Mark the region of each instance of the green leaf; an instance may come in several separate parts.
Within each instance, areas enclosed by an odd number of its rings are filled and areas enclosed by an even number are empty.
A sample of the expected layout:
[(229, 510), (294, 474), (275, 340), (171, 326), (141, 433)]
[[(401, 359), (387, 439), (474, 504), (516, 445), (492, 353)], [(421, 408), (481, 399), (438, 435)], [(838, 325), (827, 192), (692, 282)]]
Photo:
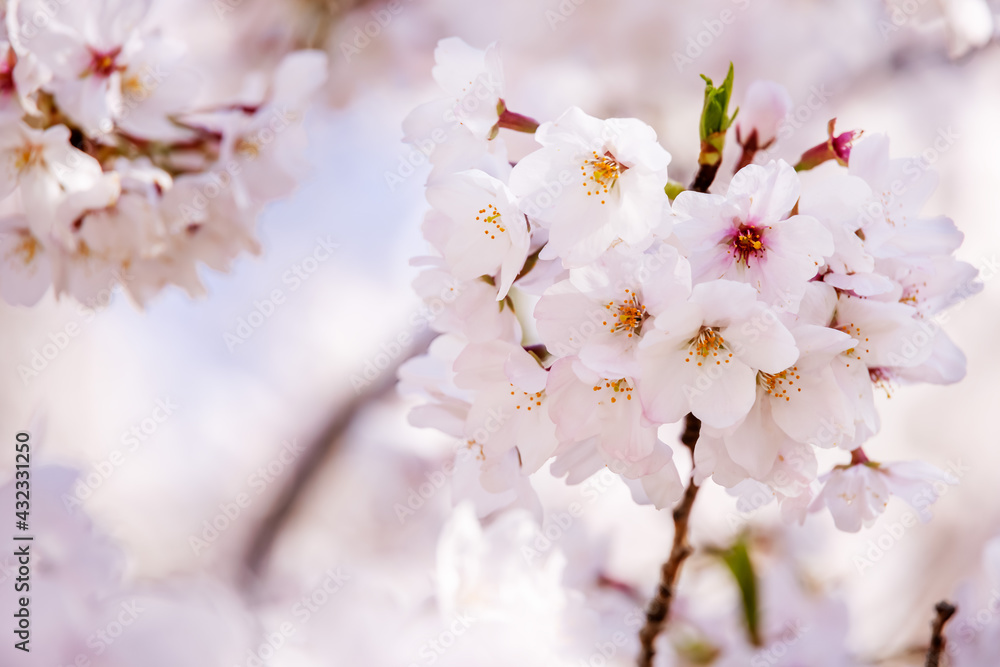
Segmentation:
[(714, 135), (726, 132), (736, 117), (738, 109), (729, 117), (728, 112), (728, 105), (731, 97), (734, 77), (734, 67), (731, 63), (726, 77), (720, 86), (716, 87), (711, 79), (702, 73), (701, 77), (706, 83), (705, 96), (700, 128), (700, 137), (704, 142)]
[(742, 537), (727, 550), (720, 553), (721, 557), (733, 575), (740, 589), (744, 614), (749, 637), (752, 644), (756, 646), (761, 646), (759, 623), (760, 624), (757, 590), (757, 581), (749, 555), (746, 538)]

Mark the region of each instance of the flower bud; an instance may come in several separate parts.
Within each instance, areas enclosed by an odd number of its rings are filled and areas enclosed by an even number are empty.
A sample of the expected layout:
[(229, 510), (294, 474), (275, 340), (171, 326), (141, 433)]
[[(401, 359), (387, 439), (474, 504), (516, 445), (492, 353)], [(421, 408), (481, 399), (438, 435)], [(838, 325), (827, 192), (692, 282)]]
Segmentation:
[(855, 141), (863, 134), (863, 130), (851, 130), (835, 136), (835, 118), (828, 121), (828, 140), (809, 149), (802, 155), (799, 162), (795, 167), (796, 171), (805, 171), (813, 168), (831, 159), (835, 160), (842, 166), (847, 166), (850, 156), (851, 149)]
[(759, 80), (753, 82), (748, 88), (743, 102), (740, 106), (741, 111), (735, 123), (737, 140), (745, 148), (752, 143), (755, 150), (766, 148), (776, 139), (779, 127), (791, 109), (792, 105), (791, 97), (783, 86), (774, 82)]

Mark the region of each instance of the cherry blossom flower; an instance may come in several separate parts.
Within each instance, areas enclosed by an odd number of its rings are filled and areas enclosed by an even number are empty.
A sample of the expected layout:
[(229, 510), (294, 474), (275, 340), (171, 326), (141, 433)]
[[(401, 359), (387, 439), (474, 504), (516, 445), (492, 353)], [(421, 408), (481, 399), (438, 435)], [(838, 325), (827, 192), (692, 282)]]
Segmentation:
[(866, 251), (877, 258), (910, 255), (928, 255), (949, 254), (961, 244), (963, 235), (949, 218), (942, 216), (928, 218), (921, 216), (921, 210), (936, 187), (937, 174), (920, 162), (914, 163), (905, 159), (889, 159), (889, 139), (884, 135), (867, 135), (853, 147), (848, 169), (850, 174), (862, 178), (871, 188), (872, 196), (864, 205), (861, 214)]
[(941, 494), (939, 485), (957, 484), (957, 479), (952, 475), (924, 462), (896, 462), (887, 464), (875, 463), (862, 459), (859, 463), (838, 467), (820, 478), (824, 483), (823, 488), (811, 506), (809, 511), (818, 511), (824, 507), (828, 508), (838, 529), (848, 532), (856, 532), (863, 527), (870, 527), (885, 509), (891, 496), (898, 496), (910, 505), (924, 522), (932, 518), (928, 508)]
[(859, 214), (871, 197), (871, 189), (861, 178), (848, 174), (842, 169), (832, 173), (825, 168), (804, 172), (801, 176), (803, 186), (799, 201), (799, 212), (817, 218), (832, 235), (834, 251), (826, 260), (827, 271), (822, 276), (825, 282), (839, 289), (861, 296), (872, 296), (890, 292), (893, 288), (893, 283), (888, 277), (875, 271), (875, 258), (867, 251), (861, 230), (864, 220)]
[(506, 108), (503, 100), (504, 82), (498, 47), (493, 43), (484, 50), (475, 49), (456, 36), (441, 40), (435, 50), (435, 66), (431, 73), (446, 96), (416, 107), (403, 121), (404, 139), (427, 157), (434, 166), (429, 183), (439, 175), (472, 168), (480, 169), (500, 178), (509, 169), (505, 144), (496, 136), (501, 113)]
[[(235, 592), (205, 577), (177, 577), (172, 580), (135, 584), (124, 578), (125, 553), (95, 526), (82, 509), (71, 507), (76, 498), (77, 470), (51, 465), (35, 465), (32, 471), (32, 492), (31, 521), (35, 532), (30, 548), (31, 561), (40, 565), (31, 571), (30, 590), (32, 604), (46, 607), (52, 612), (32, 619), (29, 664), (68, 664), (84, 658), (102, 666), (119, 667), (139, 663), (162, 665), (185, 661), (197, 667), (241, 660), (254, 635), (250, 621)], [(23, 654), (11, 641), (0, 648), (0, 658), (7, 664), (24, 663)], [(14, 479), (0, 488), (0, 498), (12, 506), (16, 497)], [(3, 594), (3, 603), (15, 609), (15, 592), (12, 585)], [(176, 637), (185, 636), (185, 646), (178, 647)], [(193, 647), (199, 655), (182, 657)]]
[(785, 161), (772, 162), (765, 166), (748, 165), (734, 177), (725, 196), (686, 191), (678, 195), (673, 204), (673, 211), (678, 220), (675, 231), (687, 248), (695, 283), (722, 278), (747, 282), (757, 289), (764, 301), (774, 306), (794, 311), (805, 289), (805, 283), (814, 277), (834, 249), (831, 235), (816, 219), (803, 215), (791, 215), (799, 195), (799, 180), (793, 169)]
[(456, 336), (442, 335), (432, 341), (426, 353), (408, 360), (401, 365), (399, 372), (399, 392), (404, 395), (418, 395), (431, 398), (432, 402), (416, 406), (408, 415), (409, 422), (417, 428), (434, 428), (456, 438), (462, 438), (473, 395), (470, 391), (458, 388), (454, 382), (454, 363), (458, 356), (465, 348), (468, 342)]
[[(52, 80), (46, 84), (69, 115), (88, 134), (96, 136), (112, 130), (115, 115), (123, 109), (123, 81), (129, 80), (126, 71), (132, 58), (145, 46), (141, 27), (151, 4), (148, 0), (125, 2), (118, 0), (83, 0), (62, 7), (31, 40), (31, 50), (42, 64), (53, 73)], [(24, 7), (25, 15), (29, 15), (30, 7)]]
[(532, 223), (537, 223), (549, 232), (548, 242), (540, 256), (543, 260), (561, 257), (566, 268), (583, 266), (620, 241), (641, 251), (651, 242), (650, 231), (658, 225), (667, 200), (664, 190), (670, 156), (657, 142), (653, 128), (635, 119), (597, 119), (574, 107), (552, 122), (541, 124), (534, 136), (543, 147), (521, 159), (510, 174), (510, 187), (522, 201), (522, 209)]
[(533, 356), (519, 346), (500, 340), (468, 345), (454, 361), (455, 383), (458, 387), (475, 392), (466, 423), (465, 435), (470, 448), (478, 448), (480, 455), (487, 461), (499, 460), (515, 449), (522, 473), (526, 475), (537, 470), (551, 455), (556, 445), (554, 424), (549, 416), (549, 404), (546, 389), (547, 373)]
[(472, 47), (459, 38), (451, 37), (440, 40), (435, 51), (436, 66), (432, 69), (432, 76), (448, 97), (446, 101), (449, 109), (460, 124), (468, 128), (473, 135), (481, 139), (491, 138), (499, 119), (498, 105), (502, 104), (504, 89), (504, 80), (499, 51), (495, 43), (482, 50)]
[(638, 349), (642, 373), (637, 380), (639, 394), (649, 418), (662, 423), (675, 422), (689, 411), (711, 427), (724, 428), (733, 425), (746, 416), (755, 402), (758, 373), (778, 374), (791, 367), (799, 356), (794, 339), (763, 302), (757, 300), (755, 290), (748, 285), (727, 280), (700, 283), (693, 288), (690, 300), (663, 313), (654, 320), (655, 328), (644, 336)]
[[(232, 187), (237, 203), (242, 207), (248, 207), (250, 203), (261, 204), (289, 195), (303, 175), (305, 166), (302, 156), (305, 150), (306, 138), (302, 122), (308, 104), (326, 78), (328, 60), (323, 52), (312, 50), (301, 50), (286, 55), (276, 69), (267, 95), (252, 106), (222, 111), (209, 117), (199, 117), (199, 123), (210, 130), (220, 132), (219, 163), (231, 171)], [(234, 163), (240, 166), (236, 171), (228, 167)]]
[(659, 488), (649, 495), (666, 496), (667, 502), (656, 505), (662, 506), (678, 499), (682, 491), (679, 477), (671, 461), (672, 450), (657, 437), (657, 424), (646, 420), (638, 397), (633, 396), (635, 381), (631, 378), (605, 378), (585, 368), (573, 357), (556, 361), (551, 370), (546, 388), (552, 402), (550, 413), (556, 425), (556, 434), (561, 446), (556, 456), (588, 465), (579, 455), (592, 449), (599, 458), (599, 467), (605, 466), (627, 478), (644, 480), (668, 466), (666, 475), (651, 479), (667, 485), (667, 489)]
[(70, 145), (70, 129), (60, 124), (44, 130), (39, 130), (20, 123), (0, 127), (0, 168), (4, 169), (0, 183), (0, 199), (9, 195), (16, 187), (20, 187), (22, 204), (32, 220), (38, 220), (38, 234), (50, 231), (42, 221), (50, 215), (66, 193), (92, 188), (102, 176), (102, 170), (97, 160)]
[(624, 375), (637, 375), (639, 371), (635, 353), (643, 332), (652, 326), (651, 318), (687, 297), (690, 291), (690, 270), (686, 260), (680, 257), (674, 247), (664, 243), (638, 255), (610, 252), (594, 263), (571, 271), (568, 279), (558, 282), (543, 293), (534, 310), (540, 339), (549, 351), (560, 356), (578, 356), (581, 362), (597, 373)]
[(851, 337), (837, 330), (807, 324), (795, 331), (795, 339), (800, 355), (793, 365), (777, 373), (757, 372), (757, 396), (748, 414), (735, 426), (719, 431), (708, 428), (705, 435), (710, 437), (714, 435), (724, 443), (727, 457), (755, 479), (763, 480), (771, 472), (783, 449), (791, 449), (798, 443), (827, 447), (837, 446), (839, 440), (854, 436), (855, 410), (841, 390), (831, 365), (833, 359), (857, 343)]
[(470, 280), (485, 276), (493, 278), (498, 286), (497, 300), (504, 299), (528, 256), (529, 236), (526, 221), (509, 189), (500, 181), (482, 171), (471, 170), (454, 174), (439, 181), (428, 189), (426, 196), (440, 217), (434, 219), (446, 228), (435, 234), (447, 239), (441, 251), (451, 272), (458, 280)]
[[(857, 345), (841, 355), (842, 375), (856, 374), (861, 383), (860, 375), (868, 374), (875, 381), (891, 381), (900, 370), (918, 367), (928, 361), (937, 347), (935, 342), (946, 335), (937, 328), (931, 328), (917, 319), (915, 310), (907, 304), (866, 299), (842, 294), (837, 299), (836, 312), (832, 325), (857, 340)], [(939, 356), (940, 372), (949, 377), (963, 377), (965, 370), (965, 356)]]
[[(778, 501), (783, 519), (801, 523), (808, 511), (831, 501), (842, 470), (817, 481), (817, 448), (856, 450), (881, 428), (874, 390), (905, 382), (953, 383), (964, 375), (965, 358), (940, 327), (937, 314), (979, 290), (975, 269), (951, 256), (963, 238), (949, 219), (921, 215), (935, 180), (923, 163), (889, 159), (887, 139), (854, 130), (837, 135), (830, 121), (827, 141), (805, 152), (795, 167), (782, 160), (752, 165), (753, 152), (773, 143), (791, 103), (781, 86), (763, 81), (751, 86), (736, 128), (744, 156), (724, 195), (688, 190), (666, 180), (670, 158), (651, 128), (636, 119), (600, 120), (574, 107), (533, 131), (541, 147), (508, 166), (499, 128), (534, 130), (530, 122), (514, 123), (499, 92), (494, 99), (497, 111), (451, 125), (425, 151), (419, 135), (441, 127), (439, 117), (465, 103), (476, 78), (500, 70), (492, 47), (481, 53), (458, 42), (441, 42), (436, 74), (449, 96), (412, 113), (405, 124), (406, 138), (432, 157), (427, 194), (432, 207), (422, 230), (437, 254), (415, 262), (427, 266), (415, 285), (427, 303), (454, 292), (431, 327), (447, 334), (450, 354), (436, 359), (447, 366), (426, 383), (431, 402), (414, 413), (414, 419), (465, 439), (482, 454), (462, 482), (463, 494), (488, 510), (530, 495), (524, 478), (551, 461), (549, 472), (575, 485), (608, 468), (623, 479), (636, 502), (668, 507), (680, 498), (683, 485), (659, 430), (690, 413), (702, 423), (693, 451), (693, 483), (712, 479), (738, 496), (757, 490)], [(485, 441), (469, 434), (487, 420), (511, 409), (521, 414)], [(719, 114), (723, 89), (711, 89), (703, 114)], [(476, 493), (472, 477), (495, 499)]]
[(33, 305), (43, 296), (52, 283), (52, 264), (43, 244), (34, 236), (23, 216), (8, 217), (0, 223), (0, 293), (7, 302), (16, 305)]
[(784, 86), (770, 81), (756, 80), (749, 85), (734, 122), (737, 141), (743, 148), (745, 154), (750, 153), (751, 158), (755, 151), (769, 149), (777, 138), (779, 130), (792, 108), (792, 99)]
[(150, 1), (84, 0), (55, 7), (35, 0), (23, 0), (4, 7), (0, 47), (0, 181), (1, 293), (13, 303), (35, 303), (51, 283), (56, 295), (68, 294), (86, 302), (102, 290), (121, 284), (138, 305), (172, 283), (195, 295), (202, 293), (199, 265), (226, 271), (238, 253), (259, 251), (252, 224), (264, 203), (288, 194), (303, 174), (300, 156), (304, 149), (301, 122), (306, 107), (326, 75), (326, 55), (315, 50), (289, 53), (269, 76), (254, 74), (256, 95), (241, 94), (236, 102), (198, 109), (201, 72), (185, 59), (185, 42), (150, 25)]
[(496, 286), (480, 279), (459, 281), (449, 272), (441, 259), (432, 258), (426, 261), (430, 266), (422, 271), (413, 282), (414, 288), (424, 301), (427, 308), (428, 320), (431, 328), (442, 333), (455, 333), (472, 342), (485, 342), (496, 339), (507, 341), (516, 341), (522, 338), (522, 329), (517, 317), (505, 302), (498, 303)]

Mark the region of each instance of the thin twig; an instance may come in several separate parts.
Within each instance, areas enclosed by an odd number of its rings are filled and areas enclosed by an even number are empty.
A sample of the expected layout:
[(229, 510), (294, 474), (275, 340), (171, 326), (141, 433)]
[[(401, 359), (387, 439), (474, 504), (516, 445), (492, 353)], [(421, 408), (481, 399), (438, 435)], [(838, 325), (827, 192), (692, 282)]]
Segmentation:
[[(667, 622), (676, 584), (682, 565), (692, 551), (688, 541), (688, 523), (692, 507), (699, 488), (695, 483), (693, 473), (682, 499), (673, 512), (674, 530), (673, 542), (669, 558), (661, 567), (660, 581), (655, 595), (649, 604), (646, 614), (646, 623), (639, 633), (641, 649), (638, 665), (642, 667), (652, 667), (655, 651), (655, 640)], [(684, 431), (680, 441), (691, 450), (692, 459), (701, 428), (701, 421), (692, 414), (687, 414)]]
[(722, 161), (713, 165), (707, 164), (700, 164), (699, 169), (694, 180), (688, 190), (703, 193), (707, 193), (716, 176)]
[(336, 409), (321, 431), (305, 449), (289, 479), (251, 539), (244, 557), (244, 569), (245, 585), (257, 580), (266, 563), (278, 536), (297, 508), (309, 487), (323, 468), (324, 463), (355, 419), (365, 408), (379, 401), (395, 387), (398, 369), (407, 360), (425, 352), (437, 333), (429, 330), (416, 337), (411, 347), (398, 357), (396, 361), (384, 369), (379, 377), (368, 385), (351, 400)]
[(946, 639), (943, 634), (944, 627), (951, 617), (956, 613), (957, 607), (946, 601), (941, 601), (934, 606), (937, 613), (936, 617), (932, 622), (932, 636), (930, 645), (926, 655), (925, 667), (939, 667), (940, 662), (940, 658), (946, 646)]

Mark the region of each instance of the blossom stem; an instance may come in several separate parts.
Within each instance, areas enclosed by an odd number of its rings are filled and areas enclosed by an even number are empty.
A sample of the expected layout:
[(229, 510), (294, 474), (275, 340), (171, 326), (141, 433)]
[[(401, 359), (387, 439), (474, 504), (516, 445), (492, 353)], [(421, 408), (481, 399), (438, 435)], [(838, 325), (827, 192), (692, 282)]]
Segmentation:
[(926, 656), (925, 667), (939, 667), (940, 662), (940, 658), (943, 653), (946, 646), (946, 639), (943, 634), (944, 627), (957, 610), (955, 606), (946, 601), (941, 601), (936, 604), (935, 609), (937, 614), (936, 618), (932, 621), (932, 636), (930, 645)]
[(499, 116), (498, 127), (533, 134), (539, 126), (539, 123), (533, 119), (524, 115), (504, 109)]
[[(746, 140), (741, 143), (742, 151), (738, 162), (734, 170), (734, 173), (738, 172), (745, 167), (753, 163), (754, 158), (759, 149), (767, 148), (764, 146), (759, 146), (758, 141), (757, 132), (755, 128)], [(773, 143), (773, 141), (767, 144)]]
[(714, 164), (700, 164), (697, 174), (689, 189), (696, 192), (707, 193), (709, 188), (714, 180), (720, 165), (718, 162)]
[(752, 147), (748, 146), (744, 146), (740, 157), (736, 167), (735, 166), (734, 172), (738, 172), (745, 167), (752, 164), (757, 151), (756, 147)]
[(856, 449), (852, 450), (851, 454), (852, 456), (851, 461), (851, 465), (855, 465), (864, 464), (870, 462), (870, 460), (865, 453), (861, 447), (857, 447)]
[[(660, 580), (656, 594), (649, 604), (646, 614), (646, 622), (639, 634), (641, 646), (638, 664), (642, 667), (652, 667), (655, 650), (655, 641), (667, 622), (677, 580), (683, 563), (692, 552), (688, 539), (688, 526), (691, 510), (700, 486), (695, 484), (693, 474), (680, 502), (673, 511), (674, 533), (672, 548), (668, 559), (661, 567)], [(690, 449), (693, 460), (694, 450), (700, 433), (701, 421), (692, 414), (687, 414), (685, 421), (685, 427), (680, 439), (682, 443)]]

